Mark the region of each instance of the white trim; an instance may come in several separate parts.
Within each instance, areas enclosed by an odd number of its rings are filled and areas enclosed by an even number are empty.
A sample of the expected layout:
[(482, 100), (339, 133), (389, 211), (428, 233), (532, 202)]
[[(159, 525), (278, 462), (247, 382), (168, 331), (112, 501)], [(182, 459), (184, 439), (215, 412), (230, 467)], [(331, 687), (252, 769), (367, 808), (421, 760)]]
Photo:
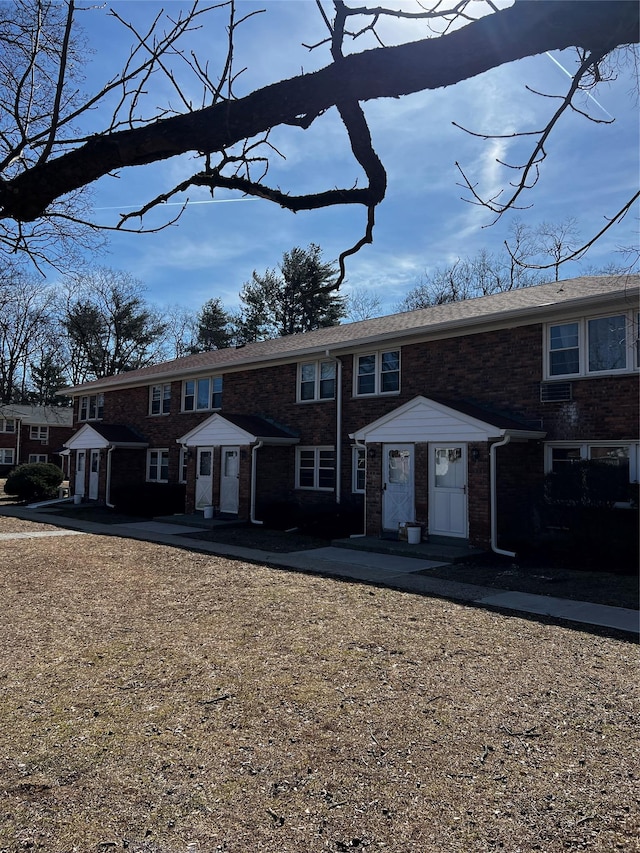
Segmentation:
[[(353, 398), (367, 398), (379, 396), (390, 396), (399, 395), (401, 388), (401, 346), (367, 352), (355, 353), (353, 357)], [(397, 353), (398, 364), (397, 371), (386, 371), (389, 373), (397, 374), (398, 380), (398, 387), (387, 391), (382, 390), (382, 378), (385, 372), (382, 370), (383, 362), (383, 356), (391, 353)], [(373, 373), (374, 383), (374, 390), (369, 392), (363, 392), (359, 391), (360, 367), (360, 359), (374, 357), (374, 369)], [(370, 375), (372, 374), (362, 374), (362, 376)]]
[[(169, 448), (147, 448), (146, 466), (146, 470), (145, 474), (146, 478), (146, 482), (155, 483), (169, 483)], [(150, 472), (152, 464), (152, 457), (154, 454), (158, 456), (155, 466), (157, 469), (157, 476), (154, 478), (151, 477)], [(166, 458), (167, 478), (162, 478), (162, 468), (164, 467), (162, 463), (162, 456), (166, 453)]]
[[(336, 400), (337, 378), (337, 360), (332, 357), (328, 358), (302, 361), (297, 364), (296, 389), (296, 402), (304, 404), (318, 402), (330, 402)], [(333, 394), (327, 398), (320, 395), (320, 391), (322, 379), (321, 373), (323, 364), (327, 364), (332, 366), (334, 370), (332, 379), (334, 386)], [(303, 398), (301, 393), (302, 389), (302, 369), (310, 365), (314, 367), (314, 376), (313, 380), (305, 380), (306, 383), (313, 381), (314, 393), (313, 397), (309, 398)]]
[[(334, 492), (335, 488), (336, 466), (336, 458), (335, 447), (328, 445), (296, 447), (295, 464), (295, 490), (310, 491)], [(301, 457), (302, 452), (314, 454), (313, 463), (313, 468), (305, 467), (305, 471), (313, 471), (313, 485), (300, 485)], [(319, 486), (320, 474), (320, 470), (333, 471), (333, 478), (334, 482), (332, 486)], [(330, 468), (320, 464), (322, 452), (329, 452), (333, 454), (333, 466)]]
[[(8, 448), (4, 447), (0, 449), (0, 465), (15, 465), (15, 448)], [(6, 458), (8, 454), (9, 458)]]
[[(351, 461), (352, 459), (352, 494), (366, 494), (366, 447), (360, 445), (356, 445), (352, 447)], [(364, 478), (364, 483), (362, 488), (358, 488), (358, 473), (362, 471)], [(364, 460), (364, 468), (358, 468), (358, 459), (360, 455)]]
[[(544, 381), (567, 381), (573, 379), (630, 374), (638, 372), (636, 346), (637, 324), (636, 316), (637, 310), (614, 309), (609, 312), (570, 317), (547, 322), (543, 328), (544, 363), (543, 367)], [(589, 370), (589, 323), (596, 320), (601, 320), (614, 317), (625, 317), (625, 366), (621, 368), (614, 368), (599, 370)], [(577, 325), (578, 337), (577, 346), (569, 349), (578, 349), (578, 372), (566, 373), (551, 373), (551, 329), (572, 324)]]
[[(161, 417), (171, 414), (171, 382), (160, 382), (149, 385), (149, 398), (148, 415), (151, 417)], [(154, 401), (153, 396), (154, 390), (158, 388), (160, 389), (160, 396), (158, 401), (159, 405), (159, 412), (153, 412), (153, 405)], [(164, 404), (167, 399), (168, 401), (168, 407), (167, 411), (164, 411)], [(165, 393), (167, 388), (169, 389), (169, 394), (165, 397)]]
[[(222, 403), (216, 406), (213, 405), (213, 400), (214, 394), (222, 396), (224, 383), (222, 373), (210, 373), (197, 376), (190, 376), (182, 380), (181, 387), (181, 403), (180, 412), (192, 413), (212, 411), (217, 411), (222, 407)], [(207, 381), (209, 385), (207, 394), (208, 404), (206, 407), (198, 407), (198, 383), (201, 381)], [(193, 408), (186, 408), (185, 401), (187, 396), (193, 396)], [(187, 383), (193, 383), (194, 387), (193, 394), (186, 395), (186, 389)], [(214, 381), (220, 380), (220, 391), (214, 391)]]

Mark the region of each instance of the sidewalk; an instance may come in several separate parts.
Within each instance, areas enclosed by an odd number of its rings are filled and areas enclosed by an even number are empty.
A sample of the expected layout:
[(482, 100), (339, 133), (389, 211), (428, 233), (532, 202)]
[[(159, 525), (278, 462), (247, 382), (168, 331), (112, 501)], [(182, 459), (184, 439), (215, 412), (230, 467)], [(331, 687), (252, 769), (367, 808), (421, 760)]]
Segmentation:
[[(443, 564), (438, 561), (366, 551), (358, 551), (332, 546), (288, 553), (272, 552), (188, 538), (190, 533), (201, 533), (203, 528), (157, 521), (129, 521), (119, 524), (107, 524), (58, 516), (53, 517), (45, 511), (12, 506), (0, 508), (0, 514), (54, 526), (59, 531), (52, 531), (51, 535), (60, 535), (60, 528), (78, 533), (119, 536), (173, 546), (203, 553), (294, 570), (372, 583), (412, 593), (436, 596), (497, 609), (540, 615), (586, 625), (599, 626), (637, 635), (640, 626), (638, 610), (607, 606), (554, 597), (496, 589), (472, 584), (454, 582), (428, 576), (428, 570)], [(16, 538), (24, 538), (25, 534), (7, 534)], [(47, 535), (41, 532), (30, 535)]]

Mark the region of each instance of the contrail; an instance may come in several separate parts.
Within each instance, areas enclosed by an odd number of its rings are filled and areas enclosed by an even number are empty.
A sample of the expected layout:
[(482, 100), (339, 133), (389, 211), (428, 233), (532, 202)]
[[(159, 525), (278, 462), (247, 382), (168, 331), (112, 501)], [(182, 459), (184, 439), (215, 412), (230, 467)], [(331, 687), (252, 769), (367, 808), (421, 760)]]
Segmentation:
[[(199, 200), (189, 201), (188, 206), (203, 204), (222, 203), (241, 202), (256, 201), (256, 198), (233, 198), (229, 199), (221, 199)], [(119, 205), (94, 208), (94, 211), (116, 210), (129, 209), (137, 209), (143, 207), (143, 204), (135, 205), (130, 204), (128, 205)], [(170, 206), (184, 206), (185, 202), (163, 202), (158, 205), (159, 207)]]
[[(553, 61), (569, 78), (573, 79), (573, 75), (556, 59), (548, 52), (546, 52), (547, 57)], [(601, 103), (591, 94), (587, 92), (587, 97), (591, 99), (604, 113), (612, 119), (615, 119)]]

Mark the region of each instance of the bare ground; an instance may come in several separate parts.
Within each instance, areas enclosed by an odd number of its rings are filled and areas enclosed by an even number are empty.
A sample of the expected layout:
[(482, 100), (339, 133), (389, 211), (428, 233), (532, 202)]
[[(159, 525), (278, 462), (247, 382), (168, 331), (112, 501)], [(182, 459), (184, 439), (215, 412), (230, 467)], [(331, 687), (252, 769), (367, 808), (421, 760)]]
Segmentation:
[[(0, 628), (0, 851), (40, 850), (63, 853), (128, 849), (137, 853), (208, 853), (212, 851), (385, 851), (399, 853), (491, 851), (640, 851), (637, 714), (637, 646), (623, 640), (384, 589), (285, 572), (138, 541), (88, 535), (0, 540), (0, 573), (3, 595)], [(0, 534), (52, 528), (0, 516)]]

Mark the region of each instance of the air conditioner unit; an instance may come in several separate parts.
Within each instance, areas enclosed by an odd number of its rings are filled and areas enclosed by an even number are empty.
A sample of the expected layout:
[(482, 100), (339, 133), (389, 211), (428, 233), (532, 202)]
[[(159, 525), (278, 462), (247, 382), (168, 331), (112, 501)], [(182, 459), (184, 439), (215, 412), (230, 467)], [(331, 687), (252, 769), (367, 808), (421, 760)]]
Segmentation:
[(572, 382), (550, 382), (548, 383), (541, 383), (540, 388), (540, 402), (563, 402), (572, 400)]

